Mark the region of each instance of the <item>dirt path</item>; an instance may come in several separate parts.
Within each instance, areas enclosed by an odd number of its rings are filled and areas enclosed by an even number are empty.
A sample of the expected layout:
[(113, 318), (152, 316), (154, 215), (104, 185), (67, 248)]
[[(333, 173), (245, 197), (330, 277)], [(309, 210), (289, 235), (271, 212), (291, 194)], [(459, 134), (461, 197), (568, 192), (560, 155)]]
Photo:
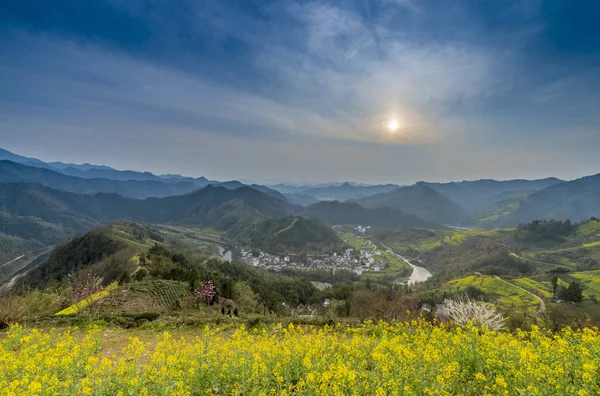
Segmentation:
[(544, 312), (546, 307), (545, 308), (545, 303), (542, 298), (521, 287), (501, 278), (497, 276), (493, 277), (501, 281), (519, 289), (523, 291), (537, 299), (539, 302), (539, 312)]

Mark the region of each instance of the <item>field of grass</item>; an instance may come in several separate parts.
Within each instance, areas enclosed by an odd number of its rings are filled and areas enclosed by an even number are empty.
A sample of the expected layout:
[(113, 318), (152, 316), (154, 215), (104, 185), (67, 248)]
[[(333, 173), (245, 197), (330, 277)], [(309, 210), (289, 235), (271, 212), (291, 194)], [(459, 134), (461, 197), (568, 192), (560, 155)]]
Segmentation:
[(248, 330), (243, 325), (234, 330), (212, 328), (196, 329), (193, 334), (143, 331), (116, 333), (112, 331), (50, 331), (12, 327), (5, 336), (0, 335), (0, 393), (6, 395), (215, 395), (408, 395), (590, 395), (599, 393), (600, 334), (596, 328), (577, 332), (566, 330), (557, 335), (536, 328), (530, 332), (503, 333), (432, 325), (424, 322), (395, 324), (365, 324), (357, 328), (290, 326), (276, 325)]
[(446, 284), (446, 289), (455, 292), (460, 292), (469, 286), (473, 286), (478, 288), (489, 296), (495, 297), (500, 305), (508, 306), (512, 305), (519, 306), (537, 306), (539, 303), (537, 299), (519, 288), (495, 277), (483, 275), (479, 276), (474, 275), (450, 281)]

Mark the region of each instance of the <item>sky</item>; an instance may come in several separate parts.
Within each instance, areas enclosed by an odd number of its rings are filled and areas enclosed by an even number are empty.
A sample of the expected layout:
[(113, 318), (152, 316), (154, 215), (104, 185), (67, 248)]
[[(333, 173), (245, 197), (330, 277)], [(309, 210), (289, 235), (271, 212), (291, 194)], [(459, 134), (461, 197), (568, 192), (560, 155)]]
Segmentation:
[(556, 177), (571, 179), (600, 172), (600, 2), (595, 0), (354, 0), (350, 1), (184, 0), (0, 0), (0, 148), (48, 161), (103, 164), (117, 168), (210, 177), (219, 180), (239, 179), (261, 181), (350, 181), (406, 184), (421, 180), (435, 181)]

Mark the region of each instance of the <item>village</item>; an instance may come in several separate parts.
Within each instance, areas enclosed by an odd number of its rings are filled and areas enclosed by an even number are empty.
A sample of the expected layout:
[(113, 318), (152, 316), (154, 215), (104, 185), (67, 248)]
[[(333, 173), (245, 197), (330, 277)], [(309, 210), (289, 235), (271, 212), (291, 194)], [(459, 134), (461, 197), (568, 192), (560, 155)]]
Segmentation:
[(293, 269), (305, 271), (324, 270), (329, 270), (334, 272), (338, 270), (345, 270), (353, 272), (359, 276), (366, 272), (381, 272), (388, 264), (374, 243), (370, 239), (367, 243), (368, 247), (360, 250), (349, 248), (345, 250), (342, 254), (333, 253), (328, 256), (313, 256), (289, 255), (281, 256), (267, 253), (262, 251), (240, 250), (240, 259), (250, 265), (265, 268), (274, 271), (281, 271), (285, 269)]

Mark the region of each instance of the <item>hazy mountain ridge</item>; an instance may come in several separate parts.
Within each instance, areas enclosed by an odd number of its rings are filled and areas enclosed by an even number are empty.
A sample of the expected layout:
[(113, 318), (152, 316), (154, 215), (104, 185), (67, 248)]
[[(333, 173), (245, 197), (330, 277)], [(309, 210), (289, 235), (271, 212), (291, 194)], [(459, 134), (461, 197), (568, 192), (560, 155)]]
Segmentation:
[(563, 220), (570, 219), (574, 221), (580, 221), (600, 216), (600, 174), (560, 183), (534, 193), (529, 196), (521, 202), (520, 206), (505, 220), (505, 224), (514, 224), (526, 222), (537, 219), (550, 219)]
[(302, 213), (305, 216), (318, 218), (332, 225), (352, 224), (357, 225), (365, 225), (381, 227), (400, 228), (443, 228), (438, 224), (423, 220), (416, 216), (409, 214), (405, 214), (398, 210), (387, 207), (382, 208), (368, 209), (354, 202), (327, 201), (316, 203), (307, 207)]
[(473, 214), (496, 201), (505, 193), (527, 191), (536, 191), (564, 182), (556, 177), (536, 180), (525, 180), (521, 179), (515, 180), (498, 181), (490, 179), (445, 183), (438, 183), (420, 182), (416, 185), (425, 185), (434, 189), (447, 197), (462, 207), (468, 214)]
[(415, 215), (422, 219), (443, 224), (456, 224), (466, 221), (468, 217), (464, 210), (457, 204), (444, 195), (429, 186), (421, 184), (417, 184), (409, 187), (402, 187), (392, 191), (363, 198), (356, 201), (358, 203), (367, 208), (377, 208), (388, 207), (402, 211), (404, 213)]

